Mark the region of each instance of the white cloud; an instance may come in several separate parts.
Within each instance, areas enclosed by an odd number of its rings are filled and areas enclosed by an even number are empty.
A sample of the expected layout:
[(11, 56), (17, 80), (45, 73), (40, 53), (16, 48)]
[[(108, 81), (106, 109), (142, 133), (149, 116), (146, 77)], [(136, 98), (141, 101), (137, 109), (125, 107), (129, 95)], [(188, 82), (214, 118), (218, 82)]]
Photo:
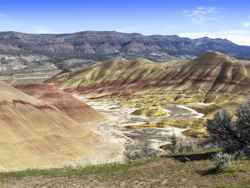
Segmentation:
[(208, 7), (200, 6), (190, 10), (184, 10), (183, 13), (187, 16), (191, 18), (192, 22), (196, 24), (200, 24), (204, 23), (208, 21), (213, 21), (217, 19), (218, 19), (218, 15), (219, 11), (216, 7)]
[(250, 31), (248, 30), (233, 30), (229, 31), (224, 31), (210, 32), (206, 32), (182, 33), (178, 34), (183, 37), (198, 38), (206, 36), (212, 38), (220, 38), (227, 39), (237, 44), (244, 45), (249, 45), (250, 47)]

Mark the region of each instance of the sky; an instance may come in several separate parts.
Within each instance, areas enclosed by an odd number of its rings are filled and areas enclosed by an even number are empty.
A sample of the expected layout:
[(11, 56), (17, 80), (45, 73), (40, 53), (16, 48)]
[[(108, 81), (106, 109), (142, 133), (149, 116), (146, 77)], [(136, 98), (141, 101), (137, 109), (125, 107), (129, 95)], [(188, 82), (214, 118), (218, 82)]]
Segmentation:
[(0, 31), (15, 31), (29, 33), (69, 33), (89, 30), (106, 31), (116, 31), (130, 33), (141, 33), (147, 35), (153, 35), (157, 34), (166, 35), (178, 35), (184, 37), (197, 38), (207, 36), (213, 38), (226, 38), (238, 44), (246, 45), (250, 45), (250, 0), (0, 0)]

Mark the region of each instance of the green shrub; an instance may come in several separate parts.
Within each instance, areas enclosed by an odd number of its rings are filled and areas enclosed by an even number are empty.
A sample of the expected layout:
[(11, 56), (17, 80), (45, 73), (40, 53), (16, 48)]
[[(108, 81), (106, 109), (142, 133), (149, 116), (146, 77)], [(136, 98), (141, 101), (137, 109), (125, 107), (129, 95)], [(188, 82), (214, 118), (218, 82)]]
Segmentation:
[(200, 144), (190, 139), (184, 138), (186, 139), (179, 138), (178, 139), (174, 133), (170, 139), (170, 144), (168, 148), (172, 154), (176, 155), (177, 154), (190, 154), (194, 153), (203, 152), (204, 150), (204, 148), (200, 146)]
[(207, 125), (207, 129), (213, 141), (221, 147), (228, 153), (238, 153), (242, 154), (243, 152), (246, 156), (250, 156), (250, 106), (250, 102), (247, 103), (242, 105), (238, 108), (237, 112), (236, 117), (232, 117), (227, 111), (223, 110), (219, 111), (215, 116), (213, 120), (209, 120)]
[(222, 171), (230, 167), (232, 159), (232, 155), (225, 153), (219, 152), (221, 153), (216, 154), (213, 159), (215, 162), (215, 169), (219, 171)]

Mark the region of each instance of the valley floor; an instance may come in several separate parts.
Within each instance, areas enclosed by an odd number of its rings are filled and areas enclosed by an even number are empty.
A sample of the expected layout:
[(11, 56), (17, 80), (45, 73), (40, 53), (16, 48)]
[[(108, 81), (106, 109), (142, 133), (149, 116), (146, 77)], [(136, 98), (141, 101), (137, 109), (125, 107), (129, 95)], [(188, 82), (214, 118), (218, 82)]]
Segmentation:
[(12, 173), (0, 174), (1, 186), (3, 188), (85, 188), (164, 188), (242, 188), (246, 188), (250, 187), (250, 165), (249, 161), (234, 161), (231, 167), (224, 172), (217, 174), (209, 174), (209, 169), (213, 168), (214, 164), (210, 161), (203, 161), (183, 163), (164, 158), (153, 158), (153, 159), (142, 161), (142, 160), (124, 164), (113, 164), (74, 169), (62, 169), (40, 170), (34, 170)]
[(96, 127), (89, 127), (95, 132), (101, 135), (112, 143), (120, 145), (120, 150), (114, 149), (113, 151), (114, 155), (112, 161), (120, 162), (129, 159), (135, 159), (143, 157), (153, 156), (163, 154), (166, 152), (160, 148), (160, 147), (169, 143), (171, 137), (174, 135), (181, 138), (185, 138), (185, 136), (181, 133), (186, 130), (185, 128), (171, 127), (151, 127), (141, 128), (140, 126), (162, 120), (169, 119), (182, 119), (195, 118), (200, 119), (204, 114), (199, 113), (192, 109), (182, 105), (168, 104), (165, 107), (166, 115), (161, 116), (157, 117), (152, 117), (132, 115), (137, 108), (133, 108), (126, 106), (122, 105), (120, 101), (116, 99), (116, 100), (107, 98), (97, 99), (90, 99), (86, 96), (72, 95), (76, 98), (80, 100), (89, 105), (96, 110), (104, 114), (107, 120), (102, 122)]

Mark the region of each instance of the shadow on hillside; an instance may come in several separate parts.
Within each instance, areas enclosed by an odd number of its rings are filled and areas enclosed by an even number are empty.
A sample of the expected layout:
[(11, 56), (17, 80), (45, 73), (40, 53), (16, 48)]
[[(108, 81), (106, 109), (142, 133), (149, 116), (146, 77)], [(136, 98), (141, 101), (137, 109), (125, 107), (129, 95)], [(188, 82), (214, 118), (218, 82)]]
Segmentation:
[(198, 174), (202, 176), (215, 175), (223, 173), (223, 170), (217, 168), (217, 167), (213, 167), (205, 170), (200, 170), (196, 171)]
[(170, 155), (162, 156), (164, 157), (171, 158), (178, 161), (183, 162), (194, 161), (211, 160), (215, 154), (216, 155), (218, 152), (219, 151), (215, 151), (211, 152), (200, 153), (188, 154), (184, 154)]

